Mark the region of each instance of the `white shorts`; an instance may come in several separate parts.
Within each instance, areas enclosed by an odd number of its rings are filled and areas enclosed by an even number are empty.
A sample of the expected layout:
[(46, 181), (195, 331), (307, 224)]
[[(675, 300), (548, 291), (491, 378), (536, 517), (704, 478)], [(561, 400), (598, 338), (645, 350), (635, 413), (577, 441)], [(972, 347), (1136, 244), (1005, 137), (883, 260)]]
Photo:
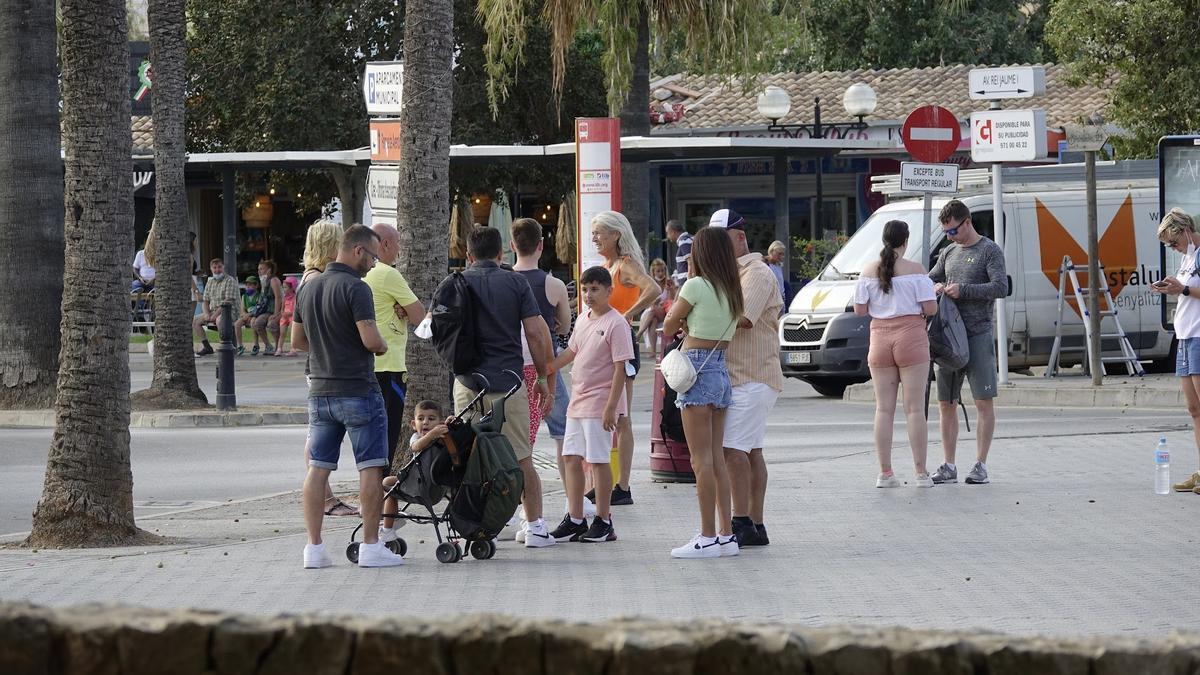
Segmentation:
[(723, 447), (747, 452), (763, 447), (766, 430), (766, 421), (777, 400), (779, 393), (768, 385), (756, 381), (732, 387), (732, 402), (726, 411)]
[(613, 444), (613, 432), (604, 430), (602, 418), (578, 418), (568, 417), (566, 421), (562, 454), (582, 457), (590, 464), (610, 464), (610, 455)]

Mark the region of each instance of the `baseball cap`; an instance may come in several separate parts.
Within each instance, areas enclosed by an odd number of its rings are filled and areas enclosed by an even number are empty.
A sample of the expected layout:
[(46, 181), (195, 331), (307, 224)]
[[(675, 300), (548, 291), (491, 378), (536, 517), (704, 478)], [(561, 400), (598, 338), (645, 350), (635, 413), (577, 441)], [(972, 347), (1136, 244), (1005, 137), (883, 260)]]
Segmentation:
[(709, 222), (709, 226), (733, 230), (740, 230), (744, 231), (745, 221), (743, 217), (735, 211), (728, 209), (720, 209), (713, 214)]
[(251, 275), (245, 279), (245, 284), (258, 284), (259, 282), (257, 276)]

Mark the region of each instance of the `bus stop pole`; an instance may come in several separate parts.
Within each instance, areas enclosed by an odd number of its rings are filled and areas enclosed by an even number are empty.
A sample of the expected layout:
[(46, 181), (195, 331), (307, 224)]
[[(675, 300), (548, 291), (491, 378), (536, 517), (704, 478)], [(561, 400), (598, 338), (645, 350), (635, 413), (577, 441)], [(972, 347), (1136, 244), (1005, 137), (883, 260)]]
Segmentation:
[[(1007, 290), (1006, 294), (996, 302), (996, 328), (998, 384), (1003, 385), (1009, 384), (1008, 361)], [(994, 234), (1002, 252), (1006, 252), (1005, 241), (1005, 223), (1003, 207), (1003, 195), (1002, 164), (995, 162), (992, 166)]]

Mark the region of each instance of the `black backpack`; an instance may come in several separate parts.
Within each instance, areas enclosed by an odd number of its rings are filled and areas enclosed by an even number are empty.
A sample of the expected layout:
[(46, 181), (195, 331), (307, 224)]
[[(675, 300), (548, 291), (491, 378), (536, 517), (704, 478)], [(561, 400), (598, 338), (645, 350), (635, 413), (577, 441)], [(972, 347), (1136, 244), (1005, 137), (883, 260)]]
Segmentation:
[(444, 279), (435, 290), (432, 301), (431, 317), (433, 346), (440, 357), (454, 375), (469, 374), (482, 360), (478, 343), (477, 298), (462, 273), (456, 271)]

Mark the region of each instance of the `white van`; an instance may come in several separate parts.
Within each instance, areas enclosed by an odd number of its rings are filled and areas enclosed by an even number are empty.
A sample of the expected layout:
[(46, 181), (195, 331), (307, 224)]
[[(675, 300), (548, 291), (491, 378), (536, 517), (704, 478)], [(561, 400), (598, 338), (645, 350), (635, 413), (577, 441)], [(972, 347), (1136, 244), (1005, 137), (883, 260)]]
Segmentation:
[[(1062, 180), (1083, 171), (1069, 165), (1005, 170), (1006, 266), (1012, 291), (1006, 305), (1010, 370), (1047, 364), (1055, 336), (1058, 313), (1059, 269), (1065, 254), (1082, 270), (1080, 281), (1086, 284), (1086, 194), (1081, 180)], [(780, 325), (781, 361), (785, 375), (806, 380), (821, 394), (840, 397), (847, 385), (871, 379), (866, 361), (869, 338), (869, 318), (854, 316), (851, 305), (854, 287), (863, 267), (881, 253), (883, 225), (894, 218), (910, 224), (910, 238), (905, 258), (919, 260), (923, 202), (917, 199), (892, 202), (880, 208), (865, 222), (818, 276), (797, 293)], [(1142, 174), (1154, 167), (1152, 162), (1116, 162), (1100, 167), (1097, 212), (1100, 257), (1118, 309), (1118, 318), (1140, 360), (1154, 361), (1150, 369), (1173, 368), (1173, 335), (1162, 328), (1161, 296), (1148, 287), (1161, 277), (1160, 247), (1156, 234), (1159, 218), (1157, 179), (1129, 179), (1131, 166)], [(989, 187), (986, 193), (965, 194), (959, 197), (970, 209), (978, 233), (994, 239), (993, 202)], [(928, 269), (947, 243), (935, 216), (949, 198), (933, 199)], [(1069, 308), (1064, 323), (1064, 347), (1083, 345), (1082, 319)], [(1119, 356), (1116, 341), (1104, 341), (1103, 350)], [(1064, 362), (1079, 363), (1083, 352), (1067, 352)]]

